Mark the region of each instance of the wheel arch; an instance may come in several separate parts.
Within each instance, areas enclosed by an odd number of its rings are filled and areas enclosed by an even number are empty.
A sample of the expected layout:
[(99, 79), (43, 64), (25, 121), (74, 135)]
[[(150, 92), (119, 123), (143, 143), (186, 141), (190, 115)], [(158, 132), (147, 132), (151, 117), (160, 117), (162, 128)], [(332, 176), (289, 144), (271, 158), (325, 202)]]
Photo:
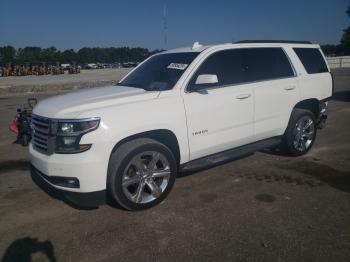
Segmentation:
[(318, 99), (314, 98), (311, 98), (307, 99), (300, 101), (295, 105), (293, 109), (297, 109), (295, 108), (301, 109), (305, 109), (310, 111), (315, 114), (315, 119), (317, 119), (319, 115), (319, 105), (320, 101)]
[(138, 138), (148, 138), (153, 139), (167, 146), (172, 152), (173, 153), (177, 163), (179, 166), (181, 158), (180, 149), (180, 148), (178, 140), (176, 136), (171, 130), (165, 129), (155, 129), (157, 130), (153, 130), (145, 131), (140, 133), (134, 134), (124, 138), (114, 145), (111, 154), (116, 150), (122, 145), (128, 142)]

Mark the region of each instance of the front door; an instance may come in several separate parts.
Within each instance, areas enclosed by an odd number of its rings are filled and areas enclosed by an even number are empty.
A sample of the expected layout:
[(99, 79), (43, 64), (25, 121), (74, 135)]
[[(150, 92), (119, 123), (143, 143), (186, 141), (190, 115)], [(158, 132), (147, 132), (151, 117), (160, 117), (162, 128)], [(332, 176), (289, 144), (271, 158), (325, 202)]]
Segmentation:
[[(217, 52), (209, 56), (200, 66), (189, 82), (186, 90), (183, 94), (184, 104), (187, 118), (188, 136), (191, 160), (236, 147), (253, 142), (254, 137), (253, 126), (254, 99), (252, 85), (242, 84), (243, 80), (243, 73), (240, 61), (240, 49), (231, 49)], [(205, 84), (196, 84), (195, 82), (199, 75), (213, 75), (217, 76), (217, 83)]]

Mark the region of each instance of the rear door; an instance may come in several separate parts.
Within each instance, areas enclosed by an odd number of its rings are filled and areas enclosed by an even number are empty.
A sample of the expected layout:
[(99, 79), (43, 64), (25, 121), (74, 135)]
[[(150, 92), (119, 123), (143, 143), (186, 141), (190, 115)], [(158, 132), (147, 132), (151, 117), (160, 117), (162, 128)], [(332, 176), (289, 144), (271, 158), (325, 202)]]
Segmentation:
[(256, 141), (276, 136), (282, 135), (286, 129), (292, 109), (299, 100), (299, 94), (297, 77), (291, 64), (284, 50), (280, 47), (261, 47), (257, 48), (245, 48), (244, 61), (247, 72), (246, 81), (254, 84), (253, 91), (255, 100), (254, 115), (254, 132)]

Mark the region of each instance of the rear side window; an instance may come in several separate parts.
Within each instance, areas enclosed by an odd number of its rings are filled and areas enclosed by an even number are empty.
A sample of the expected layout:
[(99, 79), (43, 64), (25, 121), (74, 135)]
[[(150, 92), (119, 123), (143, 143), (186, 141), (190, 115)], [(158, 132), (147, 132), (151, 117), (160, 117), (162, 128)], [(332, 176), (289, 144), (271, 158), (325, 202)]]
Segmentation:
[(284, 78), (294, 76), (294, 72), (288, 59), (284, 51), (280, 48), (250, 48), (248, 49), (244, 49), (244, 60), (245, 68), (247, 72), (247, 77), (246, 75), (247, 82), (251, 82)]
[(323, 57), (319, 49), (315, 48), (293, 48), (293, 49), (299, 58), (308, 74), (312, 74), (328, 72), (328, 69)]
[[(207, 58), (193, 76), (189, 84), (189, 89), (195, 87), (206, 88), (208, 87), (223, 86), (246, 83), (251, 82), (278, 79), (294, 76), (294, 72), (288, 59), (284, 51), (280, 48), (244, 48), (240, 49), (234, 49), (226, 50), (215, 53)], [(213, 74), (217, 75), (218, 83), (205, 85), (195, 85), (196, 78), (202, 74)]]

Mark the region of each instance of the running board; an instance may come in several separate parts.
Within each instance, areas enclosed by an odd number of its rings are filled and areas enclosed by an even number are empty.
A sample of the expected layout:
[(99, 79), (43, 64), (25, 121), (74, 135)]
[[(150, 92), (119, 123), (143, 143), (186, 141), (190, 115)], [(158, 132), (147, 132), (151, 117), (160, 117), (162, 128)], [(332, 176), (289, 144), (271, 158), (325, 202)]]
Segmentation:
[(257, 151), (271, 147), (278, 146), (281, 142), (282, 138), (283, 137), (280, 136), (266, 139), (249, 144), (232, 149), (225, 151), (213, 154), (202, 158), (196, 159), (181, 165), (180, 168), (180, 172), (192, 172), (201, 170), (205, 169), (221, 164), (241, 158), (252, 154)]

